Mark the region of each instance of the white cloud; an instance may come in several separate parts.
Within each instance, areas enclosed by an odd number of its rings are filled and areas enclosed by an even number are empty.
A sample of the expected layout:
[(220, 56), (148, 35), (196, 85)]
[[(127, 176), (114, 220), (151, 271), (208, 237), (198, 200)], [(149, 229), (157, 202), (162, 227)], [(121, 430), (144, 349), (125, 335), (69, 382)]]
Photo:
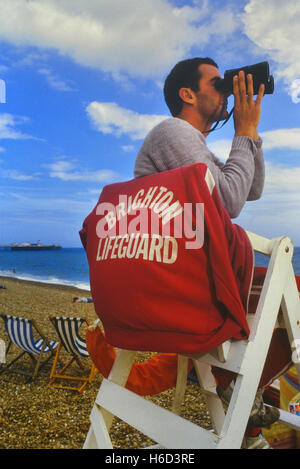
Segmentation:
[(276, 148), (281, 149), (279, 148), (284, 148), (294, 150), (300, 150), (300, 128), (290, 128), (286, 129), (280, 129), (268, 131), (263, 132), (260, 134), (263, 140), (263, 150), (270, 150)]
[(278, 78), (282, 78), (288, 87), (289, 93), (295, 103), (299, 102), (300, 84), (300, 30), (299, 26), (300, 22), (300, 4), (299, 0), (286, 0), (283, 2), (280, 0), (250, 0), (246, 6), (243, 18), (245, 28), (245, 32), (252, 41), (267, 52), (270, 58), (277, 64), (275, 73)]
[[(279, 164), (266, 160), (266, 175), (264, 188), (262, 196), (260, 200), (246, 203), (241, 214), (235, 221), (246, 229), (266, 237), (290, 236), (296, 245), (300, 245), (300, 166), (292, 166), (288, 167), (283, 164)], [(280, 129), (264, 132), (260, 134), (263, 139), (263, 147), (264, 151), (276, 149), (285, 149), (296, 150), (300, 149), (300, 128), (295, 129)], [(227, 159), (230, 151), (232, 140), (225, 139), (214, 142), (208, 143), (209, 148), (223, 161)]]
[(299, 190), (300, 182), (300, 166), (286, 168), (281, 164), (276, 164), (266, 161), (266, 179), (263, 193), (261, 199), (253, 202), (247, 202), (241, 214), (235, 222), (247, 229), (263, 236), (272, 237), (289, 236), (296, 246), (300, 246), (300, 194)]
[(16, 116), (6, 113), (2, 113), (4, 114), (0, 114), (0, 139), (34, 139), (35, 137), (28, 135), (17, 130), (16, 129), (17, 126), (27, 123), (30, 120), (26, 117), (22, 116)]
[(268, 161), (266, 163), (266, 180), (264, 192), (266, 194), (273, 196), (276, 194), (276, 202), (278, 203), (279, 200), (290, 203), (292, 193), (294, 198), (296, 198), (298, 204), (300, 201), (300, 195), (299, 191), (300, 183), (300, 166), (292, 167), (286, 167), (280, 164), (275, 164)]
[(6, 84), (4, 80), (0, 79), (0, 103), (6, 103)]
[(70, 84), (60, 79), (53, 71), (48, 68), (42, 68), (37, 71), (41, 74), (44, 75), (50, 87), (59, 91), (69, 92), (70, 91), (76, 91), (76, 89)]
[[(71, 200), (75, 201), (75, 199), (65, 197), (65, 198), (61, 197), (57, 197), (51, 198), (47, 197), (43, 198), (44, 197), (38, 197), (31, 195), (27, 196), (22, 193), (10, 192), (7, 196), (7, 198), (11, 198), (27, 204), (28, 208), (35, 208), (42, 207), (48, 210), (54, 207), (56, 202), (62, 207), (60, 208), (65, 208), (67, 204), (69, 204)], [(71, 212), (73, 207), (75, 213), (79, 207), (75, 205), (80, 201), (76, 198), (76, 204), (69, 208)], [(82, 202), (84, 206), (87, 202)]]
[(290, 87), (290, 94), (292, 98), (292, 101), (297, 104), (298, 103), (300, 102), (300, 96), (299, 98), (300, 92), (300, 79), (294, 79), (291, 84)]
[(214, 153), (220, 160), (225, 161), (228, 157), (231, 149), (232, 141), (233, 140), (226, 139), (223, 139), (212, 142), (207, 141), (207, 145), (212, 153)]
[(95, 128), (99, 131), (105, 134), (114, 134), (118, 136), (125, 134), (129, 136), (133, 140), (143, 139), (148, 132), (157, 124), (170, 116), (164, 115), (156, 115), (140, 114), (129, 109), (123, 108), (114, 103), (109, 103), (91, 102), (86, 109), (89, 116)]
[(127, 153), (131, 152), (135, 150), (135, 146), (133, 145), (124, 145), (120, 147), (122, 148), (122, 150), (126, 153)]
[(6, 73), (9, 69), (9, 67), (5, 65), (1, 64), (0, 65), (0, 73)]
[(37, 67), (39, 63), (40, 64), (48, 61), (48, 53), (43, 52), (39, 51), (34, 51), (30, 50), (30, 52), (24, 51), (23, 49), (23, 53), (21, 58), (17, 60), (15, 60), (12, 64), (13, 67)]
[(80, 181), (99, 182), (106, 183), (111, 182), (116, 179), (117, 173), (111, 170), (103, 169), (102, 170), (90, 171), (82, 168), (76, 169), (76, 167), (72, 162), (61, 160), (54, 163), (45, 166), (50, 169), (50, 177), (60, 179), (64, 181)]
[(167, 0), (88, 0), (36, 0), (32, 1), (18, 0), (0, 0), (0, 38), (15, 45), (34, 46), (44, 49), (55, 49), (62, 55), (67, 55), (81, 65), (95, 67), (104, 71), (117, 74), (126, 73), (132, 76), (157, 77), (164, 73), (176, 62), (187, 55), (193, 46), (204, 48), (213, 38), (214, 44), (235, 31), (237, 27), (237, 19), (227, 6), (214, 11), (208, 0), (204, 0), (200, 5), (175, 7)]
[[(82, 197), (77, 197), (77, 194), (70, 194), (70, 198), (64, 197), (44, 197), (40, 193), (38, 197), (35, 192), (29, 195), (25, 195), (22, 193), (10, 192), (5, 194), (4, 198), (5, 202), (0, 208), (1, 212), (1, 217), (9, 217), (13, 214), (12, 220), (14, 223), (19, 220), (23, 220), (26, 224), (31, 220), (36, 223), (48, 223), (52, 226), (57, 221), (64, 227), (66, 222), (70, 221), (70, 216), (74, 217), (79, 217), (80, 221), (83, 221), (84, 217), (90, 212), (97, 201), (97, 197), (92, 197), (88, 200), (82, 200)], [(77, 233), (77, 228), (75, 227)]]
[(26, 181), (39, 179), (38, 178), (39, 173), (31, 174), (33, 175), (23, 174), (21, 173), (17, 170), (12, 169), (8, 170), (3, 170), (0, 170), (0, 177), (14, 180), (21, 181)]
[[(286, 129), (277, 129), (269, 131), (261, 132), (260, 135), (263, 141), (263, 150), (264, 152), (275, 149), (300, 150), (300, 128), (288, 128)], [(228, 157), (230, 152), (232, 141), (228, 139), (218, 140), (219, 141), (209, 142), (208, 140), (207, 144), (210, 150), (219, 158), (224, 162)]]

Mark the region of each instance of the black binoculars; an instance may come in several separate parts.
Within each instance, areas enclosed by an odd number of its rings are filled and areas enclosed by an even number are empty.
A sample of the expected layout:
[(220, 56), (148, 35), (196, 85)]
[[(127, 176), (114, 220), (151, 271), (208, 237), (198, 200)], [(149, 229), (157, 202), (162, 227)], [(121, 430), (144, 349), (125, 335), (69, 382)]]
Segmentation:
[(220, 79), (215, 82), (215, 88), (219, 91), (225, 93), (233, 94), (233, 77), (239, 73), (239, 71), (243, 70), (245, 74), (246, 88), (247, 86), (247, 75), (252, 73), (253, 81), (253, 89), (254, 95), (258, 94), (260, 84), (265, 84), (265, 94), (273, 94), (274, 90), (274, 80), (273, 76), (269, 74), (269, 63), (265, 61), (257, 64), (242, 67), (225, 71), (223, 79)]

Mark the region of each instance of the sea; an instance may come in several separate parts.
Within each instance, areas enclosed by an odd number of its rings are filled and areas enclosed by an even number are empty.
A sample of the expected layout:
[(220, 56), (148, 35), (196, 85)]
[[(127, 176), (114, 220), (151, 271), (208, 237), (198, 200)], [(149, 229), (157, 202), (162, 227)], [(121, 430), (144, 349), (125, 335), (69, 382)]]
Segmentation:
[[(49, 251), (13, 251), (8, 248), (0, 248), (0, 276), (53, 284), (72, 286), (84, 290), (90, 290), (88, 264), (85, 252), (83, 248), (63, 248), (59, 250)], [(296, 275), (300, 275), (300, 247), (295, 247), (293, 262), (294, 270)], [(268, 257), (256, 253), (255, 265), (260, 266), (267, 266), (268, 262)]]
[(89, 277), (89, 269), (86, 254), (83, 248), (62, 248), (58, 250), (40, 251), (13, 251), (8, 248), (0, 248), (0, 276), (39, 282), (69, 286), (75, 287), (84, 290), (90, 290)]

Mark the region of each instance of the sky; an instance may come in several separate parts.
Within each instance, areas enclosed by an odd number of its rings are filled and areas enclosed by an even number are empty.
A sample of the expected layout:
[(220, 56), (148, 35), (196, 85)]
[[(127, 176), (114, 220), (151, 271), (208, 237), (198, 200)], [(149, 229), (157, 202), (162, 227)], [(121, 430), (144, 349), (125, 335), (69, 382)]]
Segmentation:
[[(180, 60), (192, 57), (212, 57), (218, 64), (222, 75), (226, 70), (267, 60), (275, 80), (275, 94), (264, 96), (259, 131), (262, 140), (266, 165), (266, 181), (263, 195), (259, 201), (247, 202), (241, 215), (233, 221), (246, 229), (266, 237), (289, 236), (296, 246), (300, 245), (300, 0), (181, 0), (0, 0), (0, 175), (0, 245), (21, 242), (59, 243), (64, 247), (80, 247), (79, 231), (85, 218), (94, 207), (104, 185), (132, 179), (135, 159), (144, 137), (156, 124), (171, 116), (163, 98), (163, 83), (170, 69)], [(207, 145), (223, 162), (228, 157), (234, 132), (233, 120), (207, 138)], [(233, 105), (230, 97), (229, 108)]]

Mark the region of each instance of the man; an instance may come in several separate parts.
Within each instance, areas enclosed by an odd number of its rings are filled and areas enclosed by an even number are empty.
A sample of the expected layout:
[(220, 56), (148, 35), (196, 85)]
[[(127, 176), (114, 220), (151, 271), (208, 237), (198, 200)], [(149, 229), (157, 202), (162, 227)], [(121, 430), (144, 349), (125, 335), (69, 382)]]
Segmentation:
[(206, 164), (212, 173), (217, 186), (222, 203), (232, 218), (237, 217), (247, 200), (257, 200), (261, 195), (264, 183), (264, 162), (261, 147), (261, 141), (257, 133), (257, 128), (260, 116), (261, 102), (264, 92), (264, 85), (261, 85), (257, 99), (253, 101), (253, 87), (251, 75), (247, 77), (249, 91), (247, 96), (245, 82), (244, 71), (234, 78), (234, 94), (235, 102), (234, 117), (235, 133), (229, 158), (224, 165), (206, 146), (206, 138), (213, 123), (220, 118), (225, 119), (228, 114), (226, 108), (220, 117), (223, 105), (227, 100), (227, 95), (217, 90), (215, 84), (221, 77), (215, 62), (208, 58), (195, 58), (179, 62), (172, 70), (165, 81), (164, 92), (166, 102), (173, 117), (164, 121), (156, 126), (148, 135), (144, 141), (137, 157), (134, 172), (136, 178), (157, 172), (168, 170), (181, 166), (202, 162)]
[[(209, 58), (194, 58), (179, 62), (171, 71), (165, 82), (164, 89), (165, 100), (173, 117), (158, 124), (146, 137), (136, 159), (134, 174), (139, 177), (183, 166), (201, 162), (207, 165), (213, 176), (222, 202), (232, 219), (238, 216), (246, 201), (258, 200), (262, 193), (264, 182), (264, 161), (261, 147), (262, 143), (257, 132), (261, 109), (261, 103), (264, 93), (264, 85), (260, 86), (257, 98), (253, 100), (253, 82), (251, 74), (245, 77), (243, 70), (233, 79), (234, 109), (234, 124), (235, 132), (229, 157), (224, 165), (206, 146), (206, 138), (214, 122), (225, 119), (228, 115), (226, 107), (228, 95), (218, 90), (215, 85), (221, 78), (216, 62)], [(270, 447), (261, 434), (259, 427), (269, 425), (278, 419), (279, 413), (277, 409), (264, 407), (261, 390), (256, 395), (243, 445), (244, 448), (266, 449)], [(217, 391), (223, 402), (228, 405), (232, 391), (232, 385), (223, 387), (218, 384)]]

